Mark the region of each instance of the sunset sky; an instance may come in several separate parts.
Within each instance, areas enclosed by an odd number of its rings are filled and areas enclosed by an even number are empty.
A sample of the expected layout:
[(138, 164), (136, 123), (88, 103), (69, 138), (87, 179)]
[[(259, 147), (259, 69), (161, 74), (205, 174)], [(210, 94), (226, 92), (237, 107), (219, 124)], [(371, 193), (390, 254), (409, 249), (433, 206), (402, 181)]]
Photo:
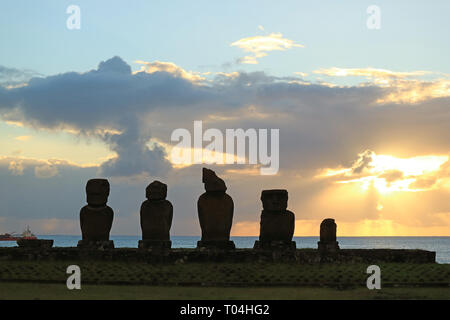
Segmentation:
[[(296, 216), (295, 236), (317, 236), (322, 219), (335, 218), (340, 236), (450, 236), (450, 60), (449, 21), (450, 1), (319, 1), (225, 1), (22, 1), (0, 2), (0, 232), (20, 231), (28, 225), (37, 234), (80, 234), (79, 211), (85, 204), (85, 185), (88, 178), (107, 177), (112, 185), (109, 204), (115, 211), (112, 235), (140, 235), (139, 208), (145, 197), (145, 187), (156, 179), (168, 184), (168, 198), (175, 206), (171, 235), (200, 235), (196, 204), (202, 191), (201, 168), (205, 166), (214, 170), (226, 183), (235, 204), (232, 236), (258, 236), (262, 189), (288, 189), (290, 209)], [(193, 164), (175, 165), (171, 160), (171, 133), (179, 127), (193, 131), (194, 120), (202, 120), (204, 129), (280, 129), (280, 169), (276, 175), (260, 175), (259, 166), (246, 164), (210, 165)], [(71, 30), (66, 27), (69, 5), (78, 5), (81, 11), (80, 29)], [(380, 29), (368, 29), (369, 5), (377, 5), (380, 10)]]

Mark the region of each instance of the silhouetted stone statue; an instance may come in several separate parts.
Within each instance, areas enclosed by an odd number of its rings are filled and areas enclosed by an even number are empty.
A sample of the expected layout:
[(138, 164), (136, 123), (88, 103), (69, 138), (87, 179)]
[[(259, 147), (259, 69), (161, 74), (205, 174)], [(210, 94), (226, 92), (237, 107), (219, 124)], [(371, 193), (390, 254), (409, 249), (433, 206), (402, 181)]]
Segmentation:
[(147, 200), (142, 203), (140, 211), (140, 220), (142, 232), (142, 239), (139, 243), (139, 248), (152, 248), (156, 247), (161, 248), (171, 248), (170, 231), (173, 215), (173, 207), (170, 201), (166, 200), (167, 192), (167, 185), (158, 181), (153, 181), (146, 189), (146, 196)]
[(80, 222), (82, 234), (82, 240), (78, 242), (78, 247), (97, 248), (113, 248), (114, 246), (113, 241), (109, 240), (110, 231), (112, 226), (114, 212), (107, 204), (108, 197), (110, 192), (110, 186), (108, 180), (104, 179), (92, 179), (87, 182), (86, 188), (87, 200), (88, 205), (83, 207), (80, 212)]
[(227, 188), (223, 180), (218, 177), (215, 172), (207, 168), (203, 168), (202, 174), (202, 181), (204, 184), (206, 192), (200, 196), (197, 203), (199, 220), (202, 233), (202, 238), (197, 244), (198, 248), (204, 247), (208, 248), (231, 249), (235, 248), (234, 242), (230, 240), (230, 231), (232, 226), (232, 222), (234, 209), (234, 204), (232, 199), (226, 192)]
[(324, 220), (323, 220), (320, 226), (320, 240), (318, 243), (318, 248), (320, 252), (335, 252), (340, 249), (336, 240), (337, 226), (334, 219), (329, 218)]
[(274, 190), (263, 190), (261, 194), (261, 198), (263, 206), (263, 210), (261, 214), (259, 241), (255, 242), (254, 248), (259, 249), (270, 248), (274, 248), (286, 249), (291, 248), (295, 249), (296, 245), (294, 241), (292, 241), (295, 225), (295, 216), (293, 212), (287, 210), (288, 194), (287, 190), (276, 189)]

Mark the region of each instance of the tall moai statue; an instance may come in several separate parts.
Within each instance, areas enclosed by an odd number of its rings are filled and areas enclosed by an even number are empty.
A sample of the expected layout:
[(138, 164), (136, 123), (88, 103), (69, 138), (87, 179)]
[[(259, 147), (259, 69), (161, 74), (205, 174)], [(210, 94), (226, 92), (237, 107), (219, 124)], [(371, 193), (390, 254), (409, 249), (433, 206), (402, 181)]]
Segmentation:
[(293, 212), (287, 210), (288, 196), (287, 190), (281, 189), (275, 189), (273, 190), (263, 190), (261, 194), (261, 199), (263, 206), (260, 223), (260, 232), (259, 241), (255, 241), (254, 249), (296, 249), (296, 243), (292, 241), (295, 225), (295, 216)]
[(337, 226), (334, 219), (329, 218), (323, 220), (320, 226), (320, 240), (318, 243), (318, 248), (319, 252), (323, 253), (327, 253), (327, 252), (331, 253), (335, 252), (340, 249), (337, 240), (336, 242), (337, 236), (336, 238), (337, 230)]
[(197, 248), (202, 248), (235, 249), (234, 241), (230, 241), (230, 234), (234, 210), (234, 204), (232, 199), (226, 192), (227, 188), (224, 181), (217, 176), (214, 171), (203, 167), (202, 176), (202, 181), (204, 184), (206, 192), (200, 196), (197, 203), (199, 220), (202, 233), (201, 241), (197, 243)]
[(108, 197), (110, 192), (110, 185), (107, 179), (92, 179), (87, 182), (86, 188), (87, 202), (88, 204), (81, 209), (80, 214), (80, 222), (82, 235), (82, 239), (78, 243), (78, 247), (97, 248), (113, 248), (114, 246), (113, 241), (109, 240), (110, 232), (112, 226), (114, 213), (112, 209), (107, 204)]
[(139, 241), (139, 248), (171, 248), (170, 233), (170, 229), (172, 224), (173, 214), (173, 207), (170, 201), (166, 200), (167, 192), (167, 185), (159, 181), (153, 181), (146, 189), (146, 196), (147, 200), (142, 203), (140, 211), (140, 221), (142, 233), (142, 240)]

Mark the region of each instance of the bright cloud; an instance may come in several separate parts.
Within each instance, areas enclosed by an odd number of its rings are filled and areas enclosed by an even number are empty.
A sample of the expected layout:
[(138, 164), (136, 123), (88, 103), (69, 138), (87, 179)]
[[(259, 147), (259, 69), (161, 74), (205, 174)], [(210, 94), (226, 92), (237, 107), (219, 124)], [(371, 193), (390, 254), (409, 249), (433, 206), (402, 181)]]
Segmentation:
[(24, 169), (23, 162), (19, 160), (17, 161), (13, 160), (9, 162), (8, 170), (14, 175), (19, 175), (17, 176), (23, 175)]
[(442, 79), (438, 79), (433, 81), (407, 80), (398, 80), (390, 82), (391, 92), (376, 101), (380, 104), (392, 102), (397, 103), (415, 103), (433, 98), (450, 97), (450, 80)]
[(32, 137), (33, 136), (26, 135), (24, 136), (18, 136), (14, 138), (15, 140), (22, 141), (27, 141), (31, 139)]
[(397, 72), (385, 69), (370, 68), (343, 68), (333, 67), (331, 68), (324, 68), (317, 70), (313, 71), (314, 73), (329, 76), (343, 77), (350, 76), (360, 76), (368, 78), (382, 79), (391, 78), (406, 78), (426, 75), (432, 73), (428, 71)]
[(262, 57), (267, 56), (268, 52), (275, 51), (284, 51), (296, 47), (304, 47), (303, 45), (297, 44), (292, 40), (283, 37), (282, 33), (272, 33), (265, 36), (256, 36), (244, 38), (234, 42), (230, 45), (237, 47), (241, 49), (245, 52), (251, 53), (254, 55), (242, 57), (239, 61), (240, 63), (247, 64), (257, 64), (258, 60), (257, 59)]
[(149, 62), (138, 60), (134, 63), (142, 64), (141, 69), (137, 72), (145, 72), (151, 74), (157, 72), (166, 72), (171, 74), (177, 77), (182, 78), (195, 83), (199, 83), (205, 80), (204, 76), (209, 74), (209, 72), (201, 73), (199, 72), (187, 71), (182, 68), (171, 62), (163, 62), (159, 61)]
[[(450, 80), (447, 79), (449, 75), (444, 75), (429, 71), (422, 71), (400, 72), (385, 69), (367, 68), (343, 68), (334, 67), (330, 68), (324, 68), (313, 71), (313, 73), (333, 77), (362, 77), (370, 81), (367, 83), (363, 83), (360, 85), (373, 85), (391, 89), (385, 95), (376, 101), (379, 104), (392, 103), (415, 103), (432, 98), (446, 97), (450, 96)], [(432, 80), (421, 80), (420, 78), (426, 76), (435, 76), (439, 74), (439, 77)]]
[(309, 75), (308, 74), (304, 72), (295, 72), (293, 73), (301, 77), (305, 77)]

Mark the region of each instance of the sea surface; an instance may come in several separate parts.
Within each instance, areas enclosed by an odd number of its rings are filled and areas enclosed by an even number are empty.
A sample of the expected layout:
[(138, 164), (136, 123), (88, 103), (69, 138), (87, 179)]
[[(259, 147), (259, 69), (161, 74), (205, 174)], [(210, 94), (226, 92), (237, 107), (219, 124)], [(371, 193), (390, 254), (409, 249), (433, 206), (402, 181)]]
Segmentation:
[[(422, 249), (436, 252), (436, 261), (439, 263), (450, 263), (450, 237), (338, 237), (339, 245), (341, 249), (362, 249), (379, 248), (402, 249)], [(54, 239), (54, 247), (74, 247), (81, 238), (80, 236), (55, 235), (40, 235), (38, 239)], [(172, 248), (195, 248), (197, 243), (200, 238), (196, 236), (171, 236)], [(140, 236), (117, 236), (110, 236), (114, 243), (115, 247), (124, 247), (137, 248), (138, 242)], [(294, 237), (298, 248), (317, 248), (318, 237)], [(255, 240), (259, 237), (231, 237), (237, 248), (252, 248)], [(0, 241), (0, 247), (11, 247), (16, 246), (16, 242)]]

